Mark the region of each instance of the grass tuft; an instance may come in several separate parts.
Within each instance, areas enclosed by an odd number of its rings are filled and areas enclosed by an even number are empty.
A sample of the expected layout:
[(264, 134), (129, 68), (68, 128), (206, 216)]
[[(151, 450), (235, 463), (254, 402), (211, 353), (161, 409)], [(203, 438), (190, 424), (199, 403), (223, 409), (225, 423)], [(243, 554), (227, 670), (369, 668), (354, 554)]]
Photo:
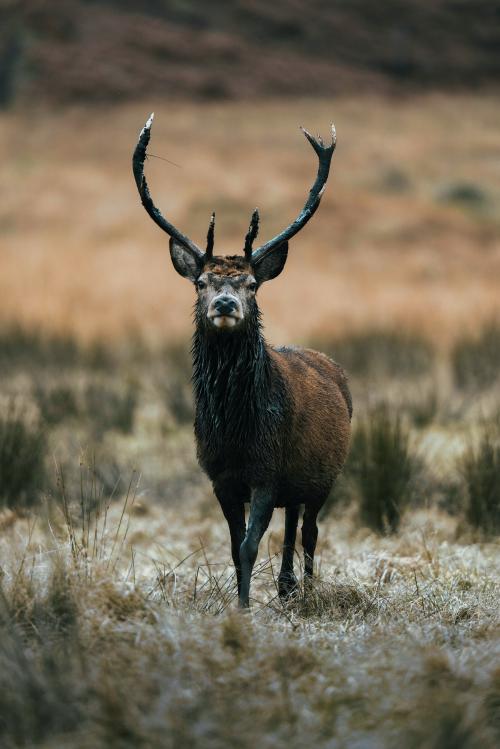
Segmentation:
[(8, 371), (24, 369), (31, 372), (34, 367), (56, 369), (73, 369), (79, 367), (102, 370), (111, 368), (115, 365), (114, 353), (102, 341), (96, 341), (86, 346), (81, 345), (75, 337), (65, 334), (49, 334), (35, 328), (26, 328), (18, 324), (0, 328), (0, 371)]
[(428, 373), (434, 365), (435, 352), (430, 342), (422, 336), (408, 332), (385, 330), (374, 330), (357, 333), (337, 340), (318, 340), (313, 345), (326, 353), (345, 368), (349, 375), (357, 377), (415, 377)]
[(191, 383), (192, 363), (189, 348), (180, 343), (167, 346), (164, 353), (166, 366), (165, 381), (162, 387), (165, 397), (167, 408), (177, 424), (182, 425), (192, 423), (194, 416), (194, 407)]
[(87, 386), (84, 397), (85, 409), (90, 418), (94, 432), (98, 436), (109, 430), (115, 430), (127, 434), (133, 430), (135, 412), (138, 398), (137, 387), (130, 382), (123, 393), (114, 388), (93, 382)]
[(0, 416), (0, 506), (11, 508), (32, 506), (36, 503), (46, 484), (46, 469), (45, 462), (47, 450), (47, 445), (45, 432), (38, 423), (31, 421), (11, 403), (4, 414)]
[(485, 427), (477, 446), (470, 446), (461, 461), (459, 467), (465, 483), (467, 496), (466, 513), (467, 519), (472, 526), (488, 535), (495, 535), (500, 533), (500, 428), (498, 423), (493, 426), (489, 425)]
[(332, 582), (317, 580), (313, 580), (300, 589), (291, 599), (289, 604), (295, 613), (304, 618), (327, 618), (345, 619), (349, 617), (367, 613), (370, 607), (370, 600), (367, 594), (360, 586), (349, 583)]
[(398, 413), (393, 413), (385, 406), (380, 406), (361, 422), (354, 433), (347, 470), (355, 484), (360, 504), (360, 517), (362, 522), (377, 533), (394, 532), (398, 529), (402, 514), (409, 501), (410, 483), (416, 469), (416, 461), (411, 451), (409, 441), (409, 433), (404, 426)]
[(444, 654), (437, 652), (426, 657), (412, 706), (412, 710), (408, 717), (408, 728), (401, 745), (414, 749), (425, 747), (429, 749), (493, 749), (497, 746), (500, 735), (498, 731), (498, 716), (490, 711), (491, 698), (498, 700), (500, 696), (494, 674), (490, 677), (485, 698), (478, 695), (477, 685), (465, 674), (460, 674), (453, 668)]
[(7, 749), (18, 747), (42, 745), (48, 737), (55, 738), (59, 746), (63, 745), (57, 738), (76, 729), (84, 713), (78, 699), (83, 691), (80, 686), (82, 677), (76, 640), (69, 653), (67, 648), (55, 647), (49, 638), (42, 638), (31, 648), (25, 644), (11, 620), (6, 620), (0, 627), (0, 744)]
[(439, 413), (440, 403), (437, 391), (434, 386), (426, 391), (420, 391), (416, 397), (412, 398), (406, 398), (403, 406), (404, 410), (410, 418), (413, 425), (418, 429), (424, 429), (431, 425), (436, 419)]
[(62, 384), (47, 388), (37, 386), (34, 392), (34, 396), (42, 418), (45, 423), (49, 425), (55, 425), (67, 420), (77, 417), (79, 413), (78, 401), (74, 390), (68, 385)]
[(455, 383), (460, 388), (482, 389), (491, 386), (498, 380), (500, 371), (500, 322), (491, 322), (483, 328), (478, 336), (473, 337), (467, 336), (458, 340), (451, 353), (451, 363)]

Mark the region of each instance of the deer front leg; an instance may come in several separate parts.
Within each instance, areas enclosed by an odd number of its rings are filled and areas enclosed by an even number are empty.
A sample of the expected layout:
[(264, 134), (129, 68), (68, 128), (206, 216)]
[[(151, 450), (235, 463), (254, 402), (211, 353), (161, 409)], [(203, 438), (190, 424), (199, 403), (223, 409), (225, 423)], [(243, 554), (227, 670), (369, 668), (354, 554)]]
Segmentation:
[(245, 513), (244, 504), (234, 506), (222, 506), (223, 512), (228, 523), (231, 540), (231, 552), (237, 578), (238, 594), (241, 592), (241, 577), (240, 548), (245, 536)]
[(294, 572), (293, 565), (297, 527), (299, 514), (299, 507), (297, 506), (290, 506), (285, 508), (285, 530), (283, 546), (283, 553), (281, 569), (278, 579), (278, 591), (281, 598), (286, 598), (297, 588), (298, 584)]
[(228, 524), (231, 540), (231, 552), (237, 578), (238, 594), (240, 594), (241, 585), (240, 547), (245, 537), (246, 528), (245, 523), (245, 499), (248, 495), (246, 491), (232, 489), (227, 486), (216, 484), (214, 488), (222, 510)]
[(257, 556), (259, 544), (262, 537), (270, 522), (274, 507), (274, 499), (272, 491), (265, 489), (256, 489), (253, 493), (251, 502), (247, 532), (240, 548), (241, 578), (241, 585), (239, 597), (239, 604), (241, 608), (249, 608), (249, 601), (250, 581), (253, 568)]

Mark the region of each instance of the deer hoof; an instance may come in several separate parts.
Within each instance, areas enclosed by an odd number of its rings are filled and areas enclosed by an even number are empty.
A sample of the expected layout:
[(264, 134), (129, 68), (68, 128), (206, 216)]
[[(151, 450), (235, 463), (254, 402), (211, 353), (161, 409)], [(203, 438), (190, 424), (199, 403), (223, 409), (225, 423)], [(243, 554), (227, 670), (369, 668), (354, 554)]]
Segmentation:
[(298, 589), (298, 581), (293, 573), (280, 576), (278, 579), (278, 592), (281, 599), (286, 599), (290, 597), (295, 594)]

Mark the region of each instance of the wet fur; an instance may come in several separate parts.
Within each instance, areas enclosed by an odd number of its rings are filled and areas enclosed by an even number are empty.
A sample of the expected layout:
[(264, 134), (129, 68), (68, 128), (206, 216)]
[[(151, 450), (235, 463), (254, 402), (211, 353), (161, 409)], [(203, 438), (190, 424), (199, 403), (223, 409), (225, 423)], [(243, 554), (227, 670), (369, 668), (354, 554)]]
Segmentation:
[[(249, 502), (251, 489), (261, 486), (272, 487), (277, 507), (304, 503), (318, 507), (324, 502), (346, 458), (349, 440), (352, 404), (345, 374), (339, 366), (323, 354), (303, 348), (273, 348), (267, 345), (262, 334), (259, 311), (255, 299), (244, 323), (238, 330), (222, 332), (210, 328), (202, 311), (197, 307), (195, 317), (196, 326), (193, 342), (193, 380), (196, 404), (195, 430), (199, 461), (217, 490), (222, 488), (223, 495), (233, 492), (234, 502)], [(221, 267), (218, 272), (228, 272)]]

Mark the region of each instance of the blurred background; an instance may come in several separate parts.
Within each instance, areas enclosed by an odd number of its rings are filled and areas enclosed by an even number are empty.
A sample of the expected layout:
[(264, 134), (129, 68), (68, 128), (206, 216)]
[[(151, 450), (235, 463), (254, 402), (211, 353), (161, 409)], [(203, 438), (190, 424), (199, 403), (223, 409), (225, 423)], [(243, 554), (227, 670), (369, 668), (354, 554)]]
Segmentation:
[(292, 241), (286, 272), (259, 292), (269, 341), (317, 345), (347, 367), (359, 415), (382, 402), (394, 403), (421, 439), (444, 457), (463, 450), (462, 424), (496, 412), (500, 346), (500, 224), (499, 11), (495, 3), (451, 0), (372, 3), (280, 0), (197, 3), (186, 0), (148, 0), (139, 4), (121, 0), (32, 0), (28, 3), (2, 0), (0, 31), (0, 139), (2, 146), (0, 220), (0, 355), (6, 400), (17, 398), (41, 420), (53, 451), (72, 457), (96, 442), (110, 471), (110, 487), (120, 471), (113, 462), (139, 464), (153, 483), (153, 494), (174, 494), (200, 480), (192, 445), (189, 347), (194, 291), (171, 267), (167, 240), (142, 209), (131, 173), (131, 156), (139, 131), (152, 109), (156, 114), (146, 171), (156, 204), (180, 229), (202, 245), (212, 209), (217, 213), (216, 252), (240, 252), (252, 209), (259, 206), (263, 242), (284, 227), (300, 212), (316, 172), (316, 157), (298, 129), (300, 124), (327, 137), (331, 121), (337, 125), (338, 144), (325, 197), (313, 221)]
[(133, 330), (154, 340), (185, 336), (190, 330), (191, 287), (178, 278), (168, 262), (167, 241), (140, 207), (129, 165), (137, 134), (152, 109), (157, 112), (150, 151), (178, 165), (151, 158), (147, 167), (154, 199), (171, 220), (196, 241), (203, 242), (210, 211), (217, 211), (217, 251), (239, 252), (253, 206), (260, 206), (263, 241), (288, 224), (302, 207), (316, 170), (315, 156), (297, 128), (299, 124), (327, 136), (330, 121), (337, 125), (338, 145), (322, 210), (292, 245), (286, 273), (261, 293), (269, 335), (278, 342), (304, 340), (318, 333), (337, 334), (369, 325), (411, 326), (446, 344), (465, 327), (472, 329), (497, 312), (500, 259), (498, 237), (500, 138), (498, 122), (499, 20), (495, 2), (435, 2), (312, 2), (243, 0), (202, 4), (183, 0), (118, 1), (2, 0), (0, 31), (0, 136), (2, 144), (0, 226), (2, 261), (0, 308), (3, 319), (85, 337), (122, 336)]

